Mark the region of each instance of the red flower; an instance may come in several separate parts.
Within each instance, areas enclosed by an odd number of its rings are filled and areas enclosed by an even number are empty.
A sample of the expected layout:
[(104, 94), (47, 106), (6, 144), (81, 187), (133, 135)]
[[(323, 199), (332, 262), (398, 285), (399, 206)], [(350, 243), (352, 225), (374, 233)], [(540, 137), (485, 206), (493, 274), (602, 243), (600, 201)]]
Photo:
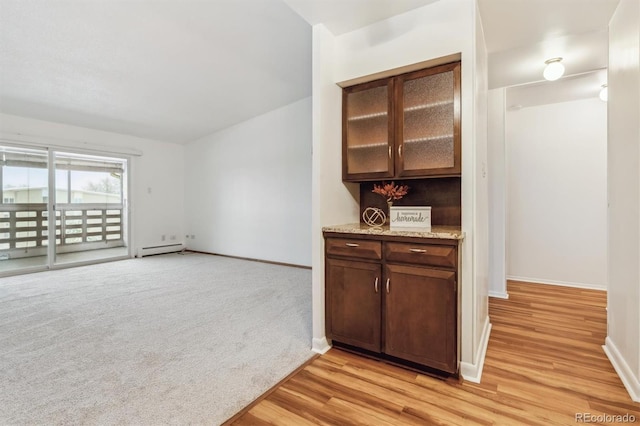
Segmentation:
[(405, 185), (395, 185), (393, 181), (390, 183), (386, 183), (384, 182), (380, 185), (374, 184), (374, 189), (371, 191), (386, 198), (386, 202), (391, 202), (394, 200), (398, 200), (408, 193), (409, 186)]

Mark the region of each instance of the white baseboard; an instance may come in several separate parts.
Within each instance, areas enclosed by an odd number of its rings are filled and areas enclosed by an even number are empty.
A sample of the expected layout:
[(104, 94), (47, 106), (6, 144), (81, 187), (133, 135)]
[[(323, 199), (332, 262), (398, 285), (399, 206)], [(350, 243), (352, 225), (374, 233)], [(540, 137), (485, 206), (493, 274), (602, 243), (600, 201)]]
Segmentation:
[(475, 357), (476, 361), (475, 364), (463, 362), (460, 363), (460, 370), (463, 380), (474, 383), (480, 383), (488, 345), (491, 328), (492, 326), (487, 316), (484, 326), (479, 346)]
[(605, 341), (605, 345), (602, 346), (604, 351), (624, 385), (632, 400), (636, 402), (640, 402), (640, 381), (638, 377), (635, 377), (631, 369), (611, 339), (608, 336)]
[(509, 295), (506, 291), (504, 292), (489, 291), (488, 294), (489, 297), (491, 297), (503, 299), (509, 299)]
[(606, 291), (606, 286), (592, 284), (569, 282), (559, 281), (542, 279), (526, 277), (512, 276), (506, 276), (507, 280), (518, 281), (532, 283), (553, 285), (586, 289)]
[(328, 342), (325, 336), (321, 338), (313, 338), (312, 341), (312, 351), (317, 353), (319, 354), (323, 354), (327, 352), (331, 347)]

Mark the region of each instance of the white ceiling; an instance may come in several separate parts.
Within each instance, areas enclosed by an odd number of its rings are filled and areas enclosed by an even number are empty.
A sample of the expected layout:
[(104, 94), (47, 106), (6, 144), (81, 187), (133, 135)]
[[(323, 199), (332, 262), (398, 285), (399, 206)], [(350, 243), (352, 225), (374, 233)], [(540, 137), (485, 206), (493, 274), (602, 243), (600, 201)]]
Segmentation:
[(166, 141), (184, 143), (311, 95), (311, 27), (280, 0), (168, 0), (108, 1), (96, 0), (0, 0), (0, 112), (65, 123)]
[[(335, 34), (341, 34), (437, 0), (138, 0), (134, 1), (76, 0), (0, 0), (0, 112), (180, 143), (190, 141), (311, 95), (311, 24), (322, 22)], [(489, 54), (489, 88), (523, 85), (540, 82), (545, 59), (562, 55), (567, 75), (590, 73), (607, 67), (607, 24), (619, 0), (478, 0)], [(601, 71), (590, 78), (564, 78), (553, 84), (553, 90), (541, 90), (547, 85), (520, 91), (518, 101), (524, 106), (541, 102), (556, 102), (586, 91), (575, 88), (578, 83), (591, 85), (592, 96), (597, 96), (603, 75)], [(542, 92), (554, 95), (544, 99)]]
[(580, 34), (607, 29), (609, 20), (619, 1), (620, 0), (478, 0), (484, 28), (486, 43), (490, 53), (528, 46), (541, 42), (555, 39), (570, 35)]
[(312, 25), (323, 23), (335, 36), (358, 29), (373, 23), (411, 10), (432, 3), (439, 0), (282, 0)]
[(512, 110), (530, 106), (535, 106), (566, 101), (598, 97), (601, 89), (601, 85), (606, 82), (607, 76), (606, 69), (582, 74), (568, 76), (556, 81), (547, 81), (516, 86), (508, 89), (506, 95), (506, 102), (507, 108)]
[[(523, 107), (570, 100), (598, 95), (601, 85), (606, 83), (606, 70), (608, 62), (608, 23), (620, 0), (478, 0), (489, 57), (489, 89), (533, 84), (530, 88), (507, 89), (507, 100)], [(562, 57), (566, 76), (555, 82), (547, 82), (543, 79), (544, 61), (556, 57)]]

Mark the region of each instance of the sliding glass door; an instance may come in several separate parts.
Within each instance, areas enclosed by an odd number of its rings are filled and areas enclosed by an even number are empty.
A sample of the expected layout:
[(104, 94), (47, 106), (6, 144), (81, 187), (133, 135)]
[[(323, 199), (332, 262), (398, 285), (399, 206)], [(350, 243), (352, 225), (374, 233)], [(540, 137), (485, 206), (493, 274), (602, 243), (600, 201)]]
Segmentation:
[(128, 163), (126, 159), (38, 149), (27, 149), (0, 145), (1, 186), (0, 203), (0, 275), (49, 268), (61, 265), (91, 262), (128, 256), (127, 201), (127, 169)]
[(55, 167), (55, 200), (54, 209), (56, 220), (55, 264), (61, 264), (82, 261), (96, 260), (127, 255), (128, 251), (125, 238), (126, 166), (126, 160), (121, 159), (56, 152), (53, 160)]
[(46, 150), (25, 149), (0, 146), (0, 158), (2, 189), (0, 209), (0, 273), (26, 269), (27, 270), (46, 267), (48, 263), (47, 251), (48, 241), (48, 154)]

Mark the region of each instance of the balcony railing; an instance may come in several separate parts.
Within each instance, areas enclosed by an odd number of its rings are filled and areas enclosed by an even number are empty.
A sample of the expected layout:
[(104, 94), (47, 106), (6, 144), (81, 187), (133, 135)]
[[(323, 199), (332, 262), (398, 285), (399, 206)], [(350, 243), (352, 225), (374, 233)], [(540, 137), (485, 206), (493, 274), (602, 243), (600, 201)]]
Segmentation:
[[(55, 216), (56, 252), (60, 253), (124, 246), (122, 214), (123, 210), (122, 204), (88, 204), (73, 203), (55, 205)], [(32, 203), (28, 204), (0, 204), (0, 255), (3, 259), (46, 255), (49, 240), (49, 221), (46, 203)]]

